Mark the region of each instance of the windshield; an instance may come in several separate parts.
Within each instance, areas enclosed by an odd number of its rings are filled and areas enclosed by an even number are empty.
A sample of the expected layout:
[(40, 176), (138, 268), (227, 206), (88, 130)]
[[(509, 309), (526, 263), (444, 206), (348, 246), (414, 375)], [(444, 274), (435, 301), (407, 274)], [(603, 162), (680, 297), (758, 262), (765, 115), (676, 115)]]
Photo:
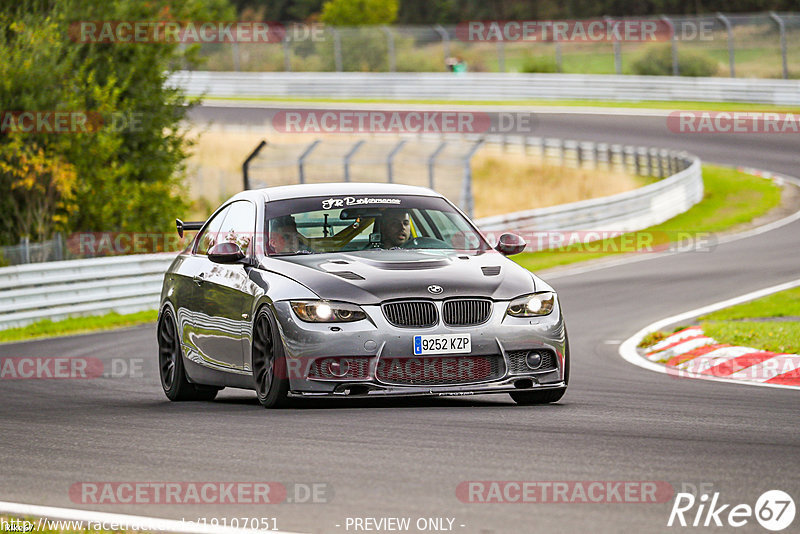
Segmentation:
[(319, 197), (269, 202), (266, 207), (268, 255), (289, 255), (369, 250), (435, 249), (456, 250), (484, 250), (490, 248), (464, 217), (442, 198), (398, 195), (394, 196), (370, 197), (363, 196)]

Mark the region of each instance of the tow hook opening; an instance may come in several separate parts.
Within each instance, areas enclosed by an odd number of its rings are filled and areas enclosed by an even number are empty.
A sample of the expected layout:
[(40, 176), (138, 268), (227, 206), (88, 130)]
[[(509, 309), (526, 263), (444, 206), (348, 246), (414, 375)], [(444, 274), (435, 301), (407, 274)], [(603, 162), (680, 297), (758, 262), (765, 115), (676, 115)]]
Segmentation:
[(514, 381), (514, 387), (518, 389), (528, 389), (534, 387), (534, 380), (530, 378), (525, 378)]
[(370, 387), (366, 385), (343, 384), (335, 387), (335, 393), (341, 394), (347, 396), (352, 396), (365, 395), (369, 393)]

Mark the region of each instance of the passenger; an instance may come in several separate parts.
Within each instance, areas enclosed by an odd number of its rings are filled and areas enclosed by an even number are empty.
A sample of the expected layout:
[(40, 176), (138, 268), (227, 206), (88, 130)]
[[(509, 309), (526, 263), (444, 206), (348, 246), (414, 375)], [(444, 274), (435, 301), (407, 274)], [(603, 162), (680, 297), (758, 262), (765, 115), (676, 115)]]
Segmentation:
[(292, 216), (287, 215), (270, 220), (269, 237), (269, 247), (271, 252), (279, 254), (286, 253), (311, 252), (305, 242), (305, 238), (297, 230), (296, 222)]

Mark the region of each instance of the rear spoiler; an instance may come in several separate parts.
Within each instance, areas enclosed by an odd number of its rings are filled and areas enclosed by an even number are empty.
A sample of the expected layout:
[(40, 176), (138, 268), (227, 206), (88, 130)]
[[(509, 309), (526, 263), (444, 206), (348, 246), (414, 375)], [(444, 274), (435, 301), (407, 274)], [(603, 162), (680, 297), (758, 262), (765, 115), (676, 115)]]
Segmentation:
[(205, 221), (193, 222), (185, 222), (179, 219), (176, 219), (176, 225), (178, 234), (182, 239), (185, 230), (192, 231), (200, 230), (205, 223)]

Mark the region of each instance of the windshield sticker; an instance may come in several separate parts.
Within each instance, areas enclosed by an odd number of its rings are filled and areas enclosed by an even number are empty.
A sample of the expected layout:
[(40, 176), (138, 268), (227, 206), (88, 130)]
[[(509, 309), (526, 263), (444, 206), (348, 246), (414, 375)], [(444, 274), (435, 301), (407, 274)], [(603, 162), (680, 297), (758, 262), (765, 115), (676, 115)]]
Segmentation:
[(328, 209), (340, 207), (376, 204), (390, 204), (397, 205), (401, 203), (401, 199), (395, 198), (368, 198), (342, 197), (340, 198), (330, 198), (322, 201), (322, 209)]

